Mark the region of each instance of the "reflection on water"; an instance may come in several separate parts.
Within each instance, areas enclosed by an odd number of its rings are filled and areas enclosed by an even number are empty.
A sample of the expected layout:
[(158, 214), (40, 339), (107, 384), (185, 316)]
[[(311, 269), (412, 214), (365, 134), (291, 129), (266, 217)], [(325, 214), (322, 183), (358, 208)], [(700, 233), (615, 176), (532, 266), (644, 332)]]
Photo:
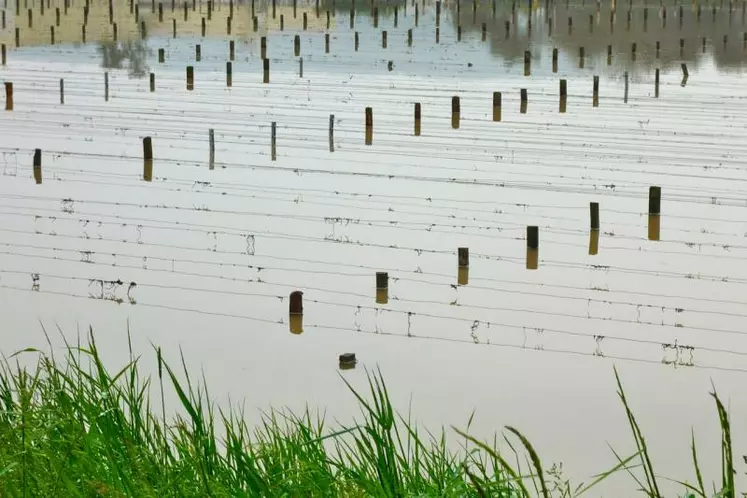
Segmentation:
[[(82, 45), (81, 26), (86, 18), (87, 43), (99, 43), (103, 67), (120, 68), (127, 59), (130, 76), (141, 77), (147, 74), (145, 38), (189, 38), (194, 37), (252, 39), (289, 32), (295, 33), (329, 31), (337, 33), (354, 30), (362, 35), (377, 36), (383, 28), (391, 32), (411, 30), (422, 34), (410, 50), (417, 55), (424, 55), (438, 43), (455, 59), (480, 47), (484, 38), (488, 56), (510, 65), (522, 62), (526, 50), (530, 52), (535, 66), (548, 64), (550, 52), (557, 48), (562, 57), (575, 62), (568, 69), (597, 68), (650, 74), (654, 67), (664, 70), (680, 66), (683, 62), (696, 69), (703, 59), (712, 59), (716, 67), (723, 70), (743, 68), (747, 51), (747, 38), (745, 34), (745, 2), (711, 6), (667, 4), (661, 6), (652, 2), (621, 3), (573, 2), (444, 2), (438, 11), (435, 2), (388, 2), (384, 3), (325, 0), (321, 2), (255, 2), (217, 3), (209, 10), (206, 2), (148, 2), (136, 4), (123, 0), (114, 0), (111, 15), (105, 3), (91, 3), (85, 16), (80, 14), (80, 8), (66, 8), (63, 0), (48, 2), (43, 10), (37, 1), (19, 0), (17, 14), (12, 3), (8, 3), (0, 41), (14, 48), (16, 30), (21, 47), (49, 45), (51, 28), (56, 24), (55, 43)], [(112, 24), (118, 24), (118, 44), (114, 39)], [(353, 28), (348, 24), (352, 8), (354, 12)], [(332, 50), (350, 50), (337, 44)], [(33, 22), (29, 22), (27, 12), (33, 12)], [(61, 21), (54, 17), (63, 11)], [(165, 11), (161, 18), (158, 5)]]
[(148, 51), (146, 43), (139, 40), (137, 41), (115, 42), (99, 42), (98, 51), (101, 55), (102, 59), (102, 67), (109, 69), (122, 69), (127, 61), (127, 66), (128, 74), (132, 77), (140, 78), (148, 74), (149, 68), (146, 62)]

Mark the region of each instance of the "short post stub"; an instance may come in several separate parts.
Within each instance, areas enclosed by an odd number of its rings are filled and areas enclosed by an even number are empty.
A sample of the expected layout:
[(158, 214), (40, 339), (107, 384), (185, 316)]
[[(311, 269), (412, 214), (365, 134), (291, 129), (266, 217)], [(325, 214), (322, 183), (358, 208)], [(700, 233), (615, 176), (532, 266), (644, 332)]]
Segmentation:
[(502, 118), (502, 96), (501, 92), (493, 92), (493, 122), (500, 122)]
[(459, 247), (458, 250), (458, 267), (469, 267), (469, 248), (465, 247)]
[(290, 332), (297, 335), (303, 333), (303, 293), (300, 291), (294, 291), (290, 293), (289, 306), (289, 324)]
[(660, 225), (661, 203), (661, 188), (658, 186), (651, 186), (649, 189), (648, 238), (649, 240), (656, 241), (660, 240)]
[(600, 230), (599, 207), (599, 202), (590, 202), (590, 226), (591, 230)]
[(195, 58), (196, 62), (200, 62), (201, 60), (201, 48), (200, 44), (197, 44), (195, 47)]
[(585, 65), (585, 48), (580, 46), (579, 51), (579, 68), (583, 69)]
[(528, 50), (524, 52), (524, 76), (530, 76), (531, 72), (531, 54)]
[(232, 62), (227, 60), (226, 65), (226, 86), (228, 87), (232, 87)]
[(655, 71), (655, 98), (659, 98), (659, 94), (660, 74), (660, 69), (657, 68)]
[(33, 173), (36, 184), (42, 184), (42, 153), (41, 149), (37, 148), (34, 153), (33, 162)]
[(270, 80), (270, 60), (266, 58), (264, 59), (263, 60), (263, 83), (265, 84), (269, 84)]
[(339, 355), (338, 361), (339, 359), (339, 368), (342, 370), (347, 370), (354, 369), (357, 363), (356, 356), (354, 353), (347, 353)]
[(612, 61), (612, 45), (608, 45), (607, 48), (607, 64), (608, 66), (611, 65)]
[(524, 115), (527, 111), (528, 103), (528, 98), (527, 89), (520, 89), (520, 99), (521, 97), (520, 106), (520, 113)]
[(526, 269), (536, 270), (538, 267), (539, 235), (539, 231), (537, 226), (527, 226), (526, 237)]
[(61, 78), (59, 83), (60, 93), (60, 104), (63, 105), (64, 105), (65, 101), (64, 92), (64, 79)]
[(296, 57), (300, 56), (300, 37), (299, 35), (295, 35), (294, 40), (294, 56)]
[(553, 48), (552, 55), (552, 69), (553, 73), (557, 73), (558, 69), (558, 50), (557, 48)]
[(143, 137), (143, 153), (144, 161), (143, 180), (147, 182), (152, 182), (153, 160), (153, 156), (152, 141), (151, 137)]
[(229, 61), (234, 61), (235, 59), (235, 41), (230, 39), (229, 44)]
[(155, 73), (153, 73), (151, 72), (149, 76), (149, 82), (150, 92), (155, 92)]

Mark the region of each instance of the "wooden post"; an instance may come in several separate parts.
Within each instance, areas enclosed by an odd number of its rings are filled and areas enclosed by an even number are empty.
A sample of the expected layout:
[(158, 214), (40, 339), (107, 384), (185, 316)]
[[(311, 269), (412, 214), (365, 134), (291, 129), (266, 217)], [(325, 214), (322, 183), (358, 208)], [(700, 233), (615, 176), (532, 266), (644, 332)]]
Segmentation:
[(201, 60), (201, 48), (200, 44), (196, 44), (195, 49), (195, 56), (196, 62), (200, 62)]
[[(407, 34), (407, 41), (408, 47), (412, 47), (412, 39), (413, 41), (412, 33), (412, 29), (408, 29)], [(747, 38), (746, 39), (747, 41)]]
[(151, 72), (149, 77), (150, 87), (150, 92), (155, 92), (155, 73), (153, 73)]
[(5, 88), (6, 100), (5, 111), (11, 111), (14, 109), (13, 82), (5, 82), (4, 84)]
[(486, 23), (482, 23), (482, 30), (481, 41), (484, 42), (486, 41), (487, 35), (487, 28)]
[(267, 57), (267, 41), (266, 37), (262, 36), (260, 40), (260, 58), (262, 59), (266, 59)]
[(20, 43), (20, 29), (21, 28), (17, 27), (15, 29), (15, 44), (16, 48), (19, 48), (21, 46)]
[(302, 300), (303, 293), (300, 291), (295, 291), (290, 293), (289, 306), (289, 320), (290, 332), (294, 334), (299, 334), (303, 333), (303, 298)]
[(64, 105), (65, 101), (64, 94), (64, 79), (61, 78), (59, 83), (60, 93), (60, 104), (63, 105)]
[(303, 78), (303, 57), (300, 57), (299, 60), (299, 78)]
[(41, 149), (36, 148), (34, 153), (33, 162), (33, 173), (36, 184), (42, 184), (42, 153)]
[(383, 31), (382, 32), (382, 48), (385, 49), (387, 48), (387, 31), (385, 30)]
[(299, 35), (295, 35), (294, 40), (294, 54), (296, 57), (300, 56), (300, 37)]
[(585, 51), (584, 47), (580, 47), (579, 50), (579, 68), (583, 69), (585, 64)]
[(536, 270), (538, 267), (539, 235), (538, 226), (527, 226), (526, 235), (526, 268), (532, 270)]
[(230, 88), (231, 86), (232, 88), (232, 62), (227, 60), (226, 65), (226, 86)]
[(53, 45), (55, 44), (55, 31), (54, 26), (50, 26), (50, 44)]
[(276, 122), (272, 122), (271, 125), (271, 159), (272, 161), (276, 161), (277, 156), (276, 155)]
[(160, 63), (164, 63), (165, 59), (165, 49), (161, 48), (160, 48), (158, 50), (158, 62)]
[(527, 89), (520, 89), (520, 99), (521, 97), (520, 112), (521, 114), (525, 114), (527, 110), (528, 102), (528, 98)]
[(655, 98), (659, 98), (659, 93), (660, 73), (660, 69), (657, 68), (655, 71)]
[(270, 59), (263, 59), (262, 62), (262, 83), (266, 84), (270, 82)]
[(153, 156), (152, 141), (151, 137), (145, 137), (143, 140), (144, 168), (143, 173), (143, 180), (147, 182), (152, 182), (153, 160)]
[(235, 41), (230, 39), (229, 44), (229, 58), (230, 62), (235, 60)]
[(388, 273), (384, 272), (376, 272), (376, 303), (381, 304), (386, 304), (388, 301)]
[(629, 79), (629, 76), (627, 71), (625, 71), (624, 74), (624, 103), (627, 103), (628, 101)]
[(559, 83), (559, 95), (560, 93), (559, 102), (559, 113), (566, 113), (567, 95), (567, 79), (561, 79)]
[(648, 236), (649, 240), (656, 241), (660, 240), (660, 225), (661, 203), (661, 187), (657, 186), (651, 186), (649, 189), (649, 199), (648, 222)]
[(637, 45), (634, 41), (631, 48), (632, 58), (633, 61), (637, 60), (636, 59), (636, 55)]
[(105, 72), (104, 75), (105, 91), (104, 95), (105, 97), (105, 101), (109, 101), (109, 76), (108, 72)]
[(528, 50), (524, 52), (524, 75), (525, 77), (530, 75), (531, 73), (531, 54)]
[(452, 110), (451, 123), (453, 129), (458, 129), (460, 126), (460, 99), (457, 95), (452, 98)]
[(158, 12), (159, 22), (162, 23), (163, 21), (163, 7), (162, 3), (159, 2), (158, 7)]
[(599, 105), (599, 76), (594, 76), (593, 79), (593, 107), (598, 107)]
[(192, 66), (187, 66), (186, 69), (186, 89), (191, 92), (194, 88), (194, 67)]
[[(204, 37), (206, 36), (206, 20), (203, 16), (203, 18), (201, 18), (201, 36)], [(175, 19), (174, 22), (175, 24)]]
[(468, 285), (469, 273), (469, 248), (464, 247), (460, 247), (457, 252), (458, 256), (458, 276), (457, 281), (458, 285)]
[(226, 29), (227, 35), (230, 35), (232, 30), (232, 19), (231, 17), (227, 17), (226, 20)]
[(558, 69), (558, 50), (557, 48), (553, 48), (552, 55), (552, 69), (553, 73), (557, 73)]
[[(436, 26), (440, 26), (441, 5), (441, 4), (440, 0), (439, 2), (438, 0), (436, 3)], [(458, 1), (457, 4), (458, 5), (459, 5)]]
[(335, 149), (335, 115), (330, 113), (329, 118), (329, 151), (334, 153)]
[(356, 31), (354, 35), (354, 47), (356, 52), (358, 51), (359, 47), (359, 33)]
[(209, 131), (209, 169), (213, 171), (215, 164), (215, 148), (214, 129), (210, 128)]
[(6, 46), (7, 45), (4, 44), (0, 45), (0, 62), (2, 66), (5, 66), (7, 62), (7, 55)]
[(329, 33), (325, 33), (325, 53), (329, 53), (329, 44), (330, 38)]
[(501, 92), (493, 92), (493, 122), (500, 122), (502, 118), (502, 96)]
[(414, 136), (420, 136), (421, 132), (421, 103), (414, 103)]
[(366, 107), (365, 112), (365, 145), (372, 145), (373, 123), (373, 115), (371, 107)]
[(305, 11), (303, 14), (303, 30), (306, 31), (307, 29), (307, 14)]
[(589, 255), (597, 255), (598, 253), (600, 227), (599, 214), (599, 202), (590, 202), (590, 224), (591, 226), (589, 244)]

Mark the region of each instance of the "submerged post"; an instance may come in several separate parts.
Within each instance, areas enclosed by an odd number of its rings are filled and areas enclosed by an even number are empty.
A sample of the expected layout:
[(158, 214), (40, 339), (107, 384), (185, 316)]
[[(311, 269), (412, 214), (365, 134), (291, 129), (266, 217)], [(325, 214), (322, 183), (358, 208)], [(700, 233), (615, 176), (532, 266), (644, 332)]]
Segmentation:
[(600, 229), (599, 210), (599, 202), (590, 202), (590, 232), (589, 255), (594, 255), (598, 254), (599, 234)]
[(110, 100), (109, 99), (109, 76), (108, 72), (105, 72), (104, 75), (105, 91), (104, 96), (106, 101)]
[(599, 105), (599, 76), (594, 76), (593, 79), (593, 107), (598, 107)]
[(458, 276), (457, 281), (458, 285), (468, 285), (469, 275), (469, 248), (465, 247), (460, 247), (457, 252), (458, 258)]
[(232, 87), (232, 62), (227, 60), (226, 65), (226, 86), (228, 87)]
[(559, 92), (560, 96), (559, 101), (559, 113), (566, 113), (567, 95), (567, 79), (561, 79), (559, 83)]
[(194, 88), (194, 67), (192, 66), (187, 66), (186, 69), (186, 89), (191, 92)]
[(14, 109), (13, 82), (4, 82), (6, 98), (5, 107), (5, 111), (11, 111)]
[(303, 293), (300, 291), (294, 291), (290, 293), (289, 306), (289, 318), (290, 332), (294, 334), (299, 334), (303, 333)]
[(264, 59), (263, 60), (263, 83), (265, 84), (269, 84), (270, 80), (270, 60), (266, 58)]
[(558, 69), (558, 50), (557, 48), (553, 48), (552, 55), (552, 69), (553, 73), (557, 73)]
[(414, 136), (420, 136), (421, 132), (421, 103), (414, 103)]
[(648, 236), (649, 240), (656, 241), (660, 240), (660, 225), (661, 203), (661, 187), (657, 186), (650, 186), (649, 191), (648, 227)]
[(388, 301), (388, 273), (384, 272), (376, 272), (376, 303), (381, 304), (386, 304)]
[(36, 184), (42, 184), (42, 153), (41, 149), (37, 148), (34, 153), (33, 162), (33, 173)]
[(494, 122), (500, 122), (502, 117), (502, 96), (501, 92), (493, 92), (493, 98), (492, 113)]
[(214, 169), (215, 157), (215, 150), (214, 133), (214, 129), (209, 129), (209, 169), (212, 170)]
[(531, 72), (531, 54), (528, 50), (524, 52), (524, 76), (530, 76)]
[(659, 93), (660, 73), (660, 69), (657, 68), (655, 71), (655, 98), (659, 98)]
[(329, 148), (330, 152), (334, 152), (334, 115), (330, 113), (329, 120)]
[(153, 73), (151, 72), (149, 76), (150, 90), (150, 92), (155, 92), (155, 73)]
[(460, 99), (457, 95), (452, 98), (452, 110), (451, 123), (453, 129), (458, 129), (460, 125)]
[(366, 107), (365, 112), (365, 145), (372, 145), (373, 121), (372, 107)]
[(538, 226), (527, 226), (526, 235), (526, 268), (532, 270), (536, 270), (538, 267), (539, 234)]
[(271, 125), (271, 159), (272, 161), (276, 161), (276, 122), (272, 122)]
[(65, 101), (64, 94), (64, 79), (61, 78), (59, 83), (60, 93), (60, 104), (63, 105), (64, 105)]
[(528, 98), (527, 89), (520, 89), (520, 96), (521, 100), (520, 107), (520, 113), (524, 115), (527, 111), (528, 102)]
[(151, 137), (145, 137), (143, 140), (143, 153), (144, 161), (143, 180), (148, 182), (152, 182), (153, 158), (152, 141)]

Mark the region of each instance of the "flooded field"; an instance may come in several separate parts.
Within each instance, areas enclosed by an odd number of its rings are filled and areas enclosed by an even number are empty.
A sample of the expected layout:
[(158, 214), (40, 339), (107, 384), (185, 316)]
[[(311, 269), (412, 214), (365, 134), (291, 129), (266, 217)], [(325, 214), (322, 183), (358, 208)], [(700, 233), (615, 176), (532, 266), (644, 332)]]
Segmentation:
[[(339, 375), (363, 387), (366, 368), (381, 368), (397, 405), (428, 427), (465, 426), (474, 409), (473, 433), (486, 438), (506, 423), (522, 428), (547, 463), (563, 462), (564, 473), (578, 482), (617, 463), (607, 443), (629, 455), (633, 444), (614, 387), (613, 365), (618, 367), (662, 475), (690, 476), (689, 435), (694, 427), (707, 480), (715, 479), (720, 465), (718, 419), (709, 392), (714, 384), (731, 409), (739, 470), (747, 442), (739, 423), (747, 414), (747, 269), (746, 120), (747, 116), (745, 2), (672, 3), (486, 2), (348, 2), (250, 3), (3, 0), (0, 137), (0, 284), (3, 354), (46, 343), (42, 329), (60, 328), (71, 340), (92, 325), (104, 354), (119, 362), (127, 358), (127, 329), (136, 350), (150, 356), (152, 343), (162, 345), (175, 360), (180, 346), (191, 365), (201, 368), (217, 402), (245, 399), (248, 413), (271, 406), (320, 407), (332, 419), (349, 419), (358, 409)], [(623, 475), (604, 491), (605, 496), (631, 496), (633, 484)], [(338, 355), (356, 352), (357, 368), (340, 372)]]

